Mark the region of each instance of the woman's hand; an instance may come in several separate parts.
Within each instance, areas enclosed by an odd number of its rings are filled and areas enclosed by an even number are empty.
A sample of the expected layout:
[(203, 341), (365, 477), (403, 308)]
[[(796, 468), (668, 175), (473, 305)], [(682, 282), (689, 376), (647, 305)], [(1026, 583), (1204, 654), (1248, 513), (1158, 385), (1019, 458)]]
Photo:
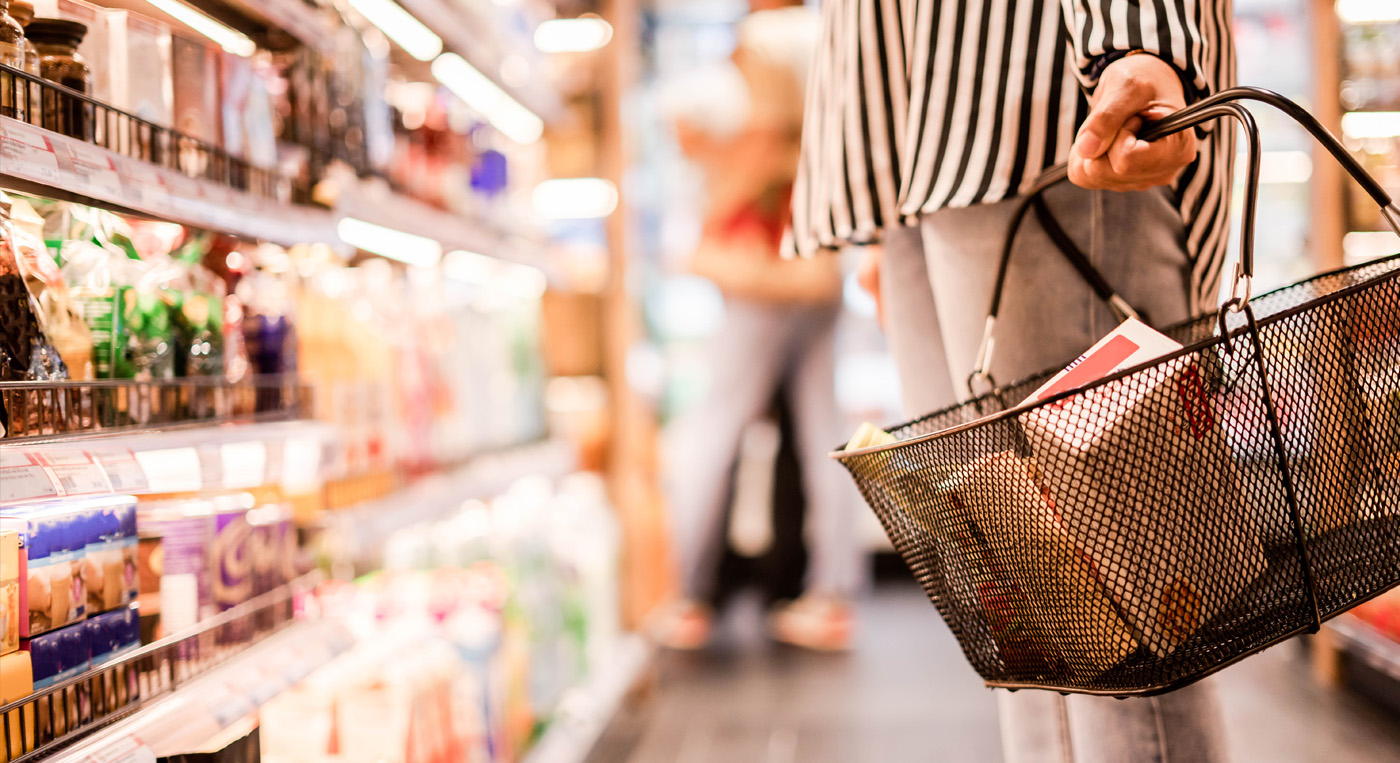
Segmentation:
[(1194, 130), (1187, 130), (1150, 142), (1138, 140), (1135, 134), (1146, 120), (1159, 119), (1185, 107), (1185, 100), (1180, 78), (1172, 66), (1153, 54), (1125, 56), (1106, 67), (1091, 98), (1091, 112), (1084, 122), (1072, 147), (1068, 165), (1070, 181), (1084, 188), (1123, 191), (1142, 190), (1171, 183), (1197, 155), (1197, 141)]

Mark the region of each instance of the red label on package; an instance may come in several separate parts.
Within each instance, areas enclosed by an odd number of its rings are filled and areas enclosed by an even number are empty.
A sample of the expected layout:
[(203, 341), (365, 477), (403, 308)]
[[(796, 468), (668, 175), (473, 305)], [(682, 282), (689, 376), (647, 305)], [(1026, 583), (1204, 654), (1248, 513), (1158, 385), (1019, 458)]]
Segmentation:
[(1061, 378), (1056, 384), (1037, 397), (1042, 400), (1068, 390), (1084, 386), (1109, 374), (1141, 348), (1141, 346), (1124, 336), (1118, 336), (1112, 338), (1097, 351), (1086, 357)]

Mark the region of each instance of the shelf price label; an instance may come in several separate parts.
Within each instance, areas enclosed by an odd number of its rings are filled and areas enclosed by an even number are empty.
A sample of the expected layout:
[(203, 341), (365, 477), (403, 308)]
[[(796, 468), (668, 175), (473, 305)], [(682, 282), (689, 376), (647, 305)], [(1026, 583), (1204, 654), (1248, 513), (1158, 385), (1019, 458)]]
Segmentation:
[(139, 206), (150, 212), (162, 212), (169, 203), (169, 193), (158, 169), (144, 161), (119, 159), (118, 170), (121, 181), (127, 194), (133, 198), (132, 206)]
[(156, 763), (157, 759), (154, 753), (143, 741), (131, 735), (103, 744), (102, 748), (83, 757), (82, 763)]
[(202, 489), (202, 479), (201, 464), (198, 453), (193, 447), (167, 449), (136, 452), (135, 456), (145, 474), (150, 492), (158, 493), (175, 493), (196, 492)]
[(226, 443), (221, 446), (222, 478), (225, 489), (240, 489), (258, 487), (264, 484), (267, 464), (267, 449), (263, 442), (255, 441)]
[(103, 468), (114, 492), (128, 493), (145, 492), (149, 490), (149, 482), (140, 464), (130, 449), (107, 449), (87, 451)]
[(58, 156), (52, 143), (42, 129), (12, 119), (0, 117), (0, 164), (6, 173), (40, 183), (55, 185), (60, 183), (60, 170)]
[(7, 503), (58, 497), (60, 493), (53, 479), (43, 466), (36, 464), (0, 466), (0, 502)]
[(122, 182), (111, 156), (108, 152), (100, 148), (76, 141), (65, 141), (73, 181), (77, 184), (77, 189), (91, 196), (121, 203), (124, 199)]

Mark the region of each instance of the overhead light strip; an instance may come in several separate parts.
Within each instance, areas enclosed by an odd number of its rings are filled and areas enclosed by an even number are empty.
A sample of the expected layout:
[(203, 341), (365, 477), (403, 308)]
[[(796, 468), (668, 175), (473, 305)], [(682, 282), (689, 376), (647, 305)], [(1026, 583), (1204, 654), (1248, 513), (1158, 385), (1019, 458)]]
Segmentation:
[(411, 56), (420, 61), (431, 61), (443, 51), (443, 43), (440, 37), (393, 0), (350, 0), (351, 6)]
[(430, 238), (397, 230), (351, 217), (343, 217), (337, 223), (337, 234), (344, 243), (362, 250), (411, 265), (426, 267), (436, 265), (441, 258), (443, 250), (440, 243)]
[(612, 26), (603, 19), (595, 17), (584, 17), (573, 19), (556, 19), (543, 22), (534, 30), (534, 42), (537, 49), (546, 53), (587, 52), (600, 49), (610, 41), (613, 35)]
[(521, 144), (529, 144), (538, 141), (543, 135), (544, 123), (542, 119), (513, 98), (488, 77), (455, 53), (444, 53), (434, 60), (431, 68), (434, 77), (472, 109), (479, 113), (495, 128), (511, 140)]
[(539, 184), (533, 191), (532, 200), (536, 213), (548, 219), (587, 219), (607, 217), (615, 211), (619, 200), (617, 188), (608, 180), (596, 178), (550, 179)]
[(1337, 0), (1335, 7), (1339, 18), (1345, 23), (1352, 24), (1383, 23), (1400, 21), (1400, 4), (1393, 0)]
[(213, 41), (228, 53), (244, 57), (252, 56), (256, 50), (256, 45), (250, 38), (199, 11), (176, 0), (145, 0), (151, 5)]

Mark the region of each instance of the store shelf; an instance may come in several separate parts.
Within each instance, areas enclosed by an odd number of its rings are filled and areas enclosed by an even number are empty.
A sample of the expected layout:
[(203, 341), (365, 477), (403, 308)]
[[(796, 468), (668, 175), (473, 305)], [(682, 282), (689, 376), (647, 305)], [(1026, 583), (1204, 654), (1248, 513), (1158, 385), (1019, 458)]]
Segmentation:
[[(19, 749), (21, 739), (32, 739), (32, 749), (15, 759), (17, 763), (36, 760), (87, 761), (93, 754), (131, 748), (137, 755), (129, 760), (153, 759), (149, 751), (181, 734), (215, 732), (235, 721), (350, 646), (351, 641), (345, 629), (335, 622), (294, 619), (298, 601), (320, 581), (320, 575), (315, 572), (227, 611), (190, 630), (150, 644), (95, 669), (0, 707), (0, 717), (11, 719), (0, 732), (7, 749)], [(123, 704), (114, 699), (124, 695), (131, 697)], [(70, 721), (53, 723), (66, 714)]]
[(572, 447), (564, 441), (552, 439), (477, 456), (455, 472), (423, 479), (407, 488), (380, 499), (328, 514), (323, 527), (335, 539), (331, 542), (360, 568), (377, 570), (385, 539), (397, 530), (446, 517), (460, 508), (464, 499), (489, 497), (503, 490), (518, 479), (528, 476), (561, 477), (576, 468), (576, 459)]
[(234, 384), (214, 377), (195, 377), (166, 380), (104, 380), (44, 382), (0, 382), (0, 407), (7, 415), (6, 433), (0, 444), (83, 435), (146, 431), (163, 428), (290, 420), (304, 417), (310, 410), (310, 389), (299, 382), (295, 375), (258, 376)]
[(552, 721), (544, 735), (525, 757), (525, 763), (584, 763), (611, 722), (618, 713), (629, 693), (643, 681), (654, 661), (655, 650), (643, 637), (629, 633), (620, 640), (610, 661), (600, 667), (586, 684), (566, 692)]

